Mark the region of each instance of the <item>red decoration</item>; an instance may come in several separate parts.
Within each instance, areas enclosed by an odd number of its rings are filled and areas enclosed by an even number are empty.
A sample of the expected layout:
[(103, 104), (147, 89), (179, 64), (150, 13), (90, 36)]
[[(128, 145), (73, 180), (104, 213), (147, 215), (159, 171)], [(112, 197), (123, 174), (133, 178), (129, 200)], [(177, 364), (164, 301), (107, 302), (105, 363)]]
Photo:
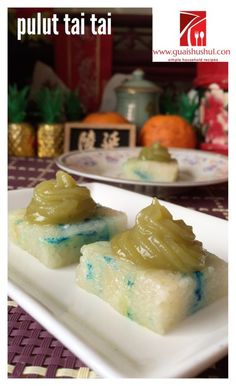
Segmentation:
[(205, 62), (199, 63), (197, 63), (196, 68), (197, 72), (196, 77), (194, 81), (195, 86), (198, 87), (208, 87), (210, 84), (215, 83), (219, 85), (223, 90), (227, 90), (228, 88), (228, 62), (209, 62), (203, 63)]
[(59, 32), (59, 36), (55, 37), (54, 43), (55, 51), (55, 68), (57, 74), (71, 90), (78, 87), (80, 91), (80, 98), (87, 110), (87, 112), (96, 111), (99, 107), (104, 86), (111, 76), (112, 68), (112, 35), (93, 35), (91, 32), (90, 27), (85, 27), (85, 35), (66, 35), (64, 31), (64, 23), (60, 23), (58, 27)]
[(208, 150), (213, 150), (217, 151), (222, 150), (223, 154), (227, 150), (228, 144), (228, 114), (227, 107), (228, 97), (227, 93), (220, 89), (218, 85), (214, 84), (208, 87), (210, 88), (205, 92), (204, 98), (202, 98), (200, 108), (200, 121), (202, 125), (203, 132), (205, 133), (205, 142), (201, 147)]

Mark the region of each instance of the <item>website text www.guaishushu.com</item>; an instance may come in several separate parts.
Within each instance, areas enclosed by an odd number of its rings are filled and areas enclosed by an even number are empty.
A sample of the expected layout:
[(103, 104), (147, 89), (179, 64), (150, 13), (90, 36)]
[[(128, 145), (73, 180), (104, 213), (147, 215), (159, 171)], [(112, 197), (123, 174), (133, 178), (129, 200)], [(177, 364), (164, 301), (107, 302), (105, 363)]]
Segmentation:
[(185, 55), (230, 55), (230, 49), (217, 49), (213, 48), (211, 49), (203, 48), (199, 49), (195, 48), (187, 48), (183, 49), (153, 49), (152, 51), (153, 55), (171, 55), (169, 56), (175, 57)]

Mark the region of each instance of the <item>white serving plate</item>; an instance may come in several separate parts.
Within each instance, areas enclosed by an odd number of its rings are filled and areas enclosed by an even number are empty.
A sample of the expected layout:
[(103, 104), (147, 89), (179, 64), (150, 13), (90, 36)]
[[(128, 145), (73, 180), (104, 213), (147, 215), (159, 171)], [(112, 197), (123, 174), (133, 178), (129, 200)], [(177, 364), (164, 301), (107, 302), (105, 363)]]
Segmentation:
[[(186, 319), (167, 335), (161, 336), (141, 326), (122, 316), (105, 302), (81, 289), (75, 283), (75, 265), (56, 270), (51, 270), (43, 266), (37, 259), (10, 243), (9, 248), (9, 295), (15, 300), (30, 314), (75, 354), (102, 377), (117, 378), (126, 378), (193, 377), (227, 354), (227, 298), (223, 298)], [(197, 236), (208, 250), (227, 260), (227, 221), (166, 202), (165, 204), (176, 218), (183, 218), (187, 223), (192, 225)], [(139, 194), (98, 183), (86, 184), (90, 189), (95, 200), (100, 203), (127, 212), (129, 220), (129, 226), (133, 224), (137, 212), (150, 203), (152, 198)], [(24, 189), (9, 192), (9, 210), (26, 206), (31, 198), (33, 189)]]
[(66, 153), (59, 157), (56, 162), (58, 167), (70, 173), (89, 178), (102, 181), (108, 181), (117, 183), (166, 187), (184, 187), (206, 185), (221, 183), (227, 181), (228, 177), (228, 158), (223, 155), (215, 153), (192, 149), (185, 149), (169, 148), (170, 152), (175, 159), (177, 159), (179, 167), (179, 176), (177, 181), (169, 183), (167, 182), (153, 182), (132, 180), (125, 177), (122, 169), (122, 165), (128, 158), (137, 157), (141, 148), (118, 148), (109, 150), (99, 149), (84, 152), (74, 151)]

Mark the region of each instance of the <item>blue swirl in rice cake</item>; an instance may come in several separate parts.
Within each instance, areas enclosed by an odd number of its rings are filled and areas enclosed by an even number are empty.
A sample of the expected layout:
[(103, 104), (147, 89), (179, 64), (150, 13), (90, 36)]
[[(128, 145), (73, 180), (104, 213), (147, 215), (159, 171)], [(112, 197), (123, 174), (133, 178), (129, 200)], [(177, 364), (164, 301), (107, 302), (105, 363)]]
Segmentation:
[[(82, 256), (76, 271), (76, 281), (78, 286), (108, 302), (113, 308), (126, 317), (160, 334), (165, 334), (180, 321), (223, 296), (227, 295), (228, 281), (228, 267), (227, 263), (204, 249), (199, 241), (195, 239), (192, 229), (181, 220), (174, 220), (166, 208), (159, 205), (155, 198), (152, 204), (137, 215), (135, 227), (116, 235), (110, 242), (99, 242), (81, 247)], [(158, 257), (163, 248), (168, 249), (171, 242), (171, 236), (175, 242), (177, 234), (182, 241), (185, 237), (185, 243), (172, 249), (164, 251), (164, 260)], [(135, 250), (147, 257), (143, 261), (134, 259)], [(189, 244), (193, 248), (191, 253), (186, 251)], [(149, 236), (148, 243), (146, 239), (141, 240), (142, 236)], [(157, 228), (156, 240), (152, 239)], [(113, 245), (118, 245), (118, 249), (114, 249)], [(132, 243), (126, 245), (127, 241)]]

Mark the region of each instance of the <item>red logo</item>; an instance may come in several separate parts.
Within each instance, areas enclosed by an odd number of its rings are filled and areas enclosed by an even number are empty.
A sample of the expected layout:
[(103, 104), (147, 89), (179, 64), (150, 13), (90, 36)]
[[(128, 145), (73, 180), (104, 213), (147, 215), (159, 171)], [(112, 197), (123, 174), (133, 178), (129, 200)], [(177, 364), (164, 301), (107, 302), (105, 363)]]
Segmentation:
[(180, 11), (180, 46), (206, 46), (206, 11)]

